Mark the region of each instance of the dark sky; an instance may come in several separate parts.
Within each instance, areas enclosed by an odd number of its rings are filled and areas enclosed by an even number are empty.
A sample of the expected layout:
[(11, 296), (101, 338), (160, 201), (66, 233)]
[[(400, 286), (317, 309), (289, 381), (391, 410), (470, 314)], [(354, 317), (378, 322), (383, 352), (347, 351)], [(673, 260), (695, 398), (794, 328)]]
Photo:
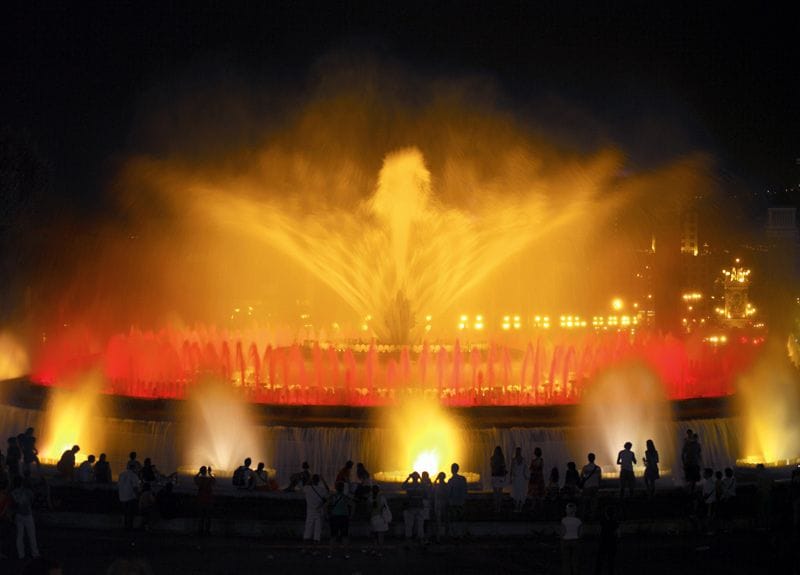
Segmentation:
[[(523, 118), (537, 118), (557, 132), (559, 126), (591, 124), (573, 139), (591, 144), (591, 126), (599, 126), (642, 164), (698, 148), (713, 153), (723, 177), (746, 183), (754, 192), (800, 184), (795, 158), (800, 158), (797, 73), (800, 27), (796, 9), (780, 10), (777, 5), (692, 2), (682, 3), (623, 3), (586, 9), (581, 2), (523, 2), (496, 7), (494, 2), (454, 2), (404, 3), (396, 7), (370, 2), (320, 8), (300, 2), (249, 2), (247, 10), (236, 10), (230, 2), (193, 2), (191, 12), (166, 3), (106, 2), (69, 9), (43, 8), (49, 3), (21, 3), (25, 8), (6, 6), (2, 18), (2, 87), (0, 91), (0, 132), (29, 143), (48, 167), (54, 191), (78, 205), (98, 206), (120, 158), (137, 148), (136, 125), (144, 100), (177, 77), (201, 76), (210, 68), (230, 68), (235, 76), (260, 85), (276, 83), (301, 88), (311, 66), (332, 49), (365, 49), (432, 76), (484, 75), (496, 82), (503, 104)], [(546, 110), (555, 100), (581, 111), (570, 118), (548, 117)], [(660, 124), (657, 132), (671, 137), (653, 142), (651, 124)]]

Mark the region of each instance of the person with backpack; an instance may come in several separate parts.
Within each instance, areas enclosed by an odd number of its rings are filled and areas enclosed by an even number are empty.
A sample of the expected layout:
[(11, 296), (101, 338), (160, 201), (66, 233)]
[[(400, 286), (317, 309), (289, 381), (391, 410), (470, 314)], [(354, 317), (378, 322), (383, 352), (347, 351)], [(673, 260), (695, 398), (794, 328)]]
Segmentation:
[(253, 486), (253, 471), (250, 466), (252, 462), (251, 458), (247, 457), (244, 461), (243, 465), (239, 466), (234, 472), (232, 479), (232, 484), (238, 489), (251, 489)]
[(345, 483), (339, 480), (335, 485), (335, 493), (328, 499), (328, 510), (331, 535), (328, 559), (333, 557), (334, 544), (337, 542), (341, 543), (345, 559), (349, 559), (350, 556), (348, 552), (349, 540), (349, 520), (354, 510), (353, 498), (345, 491)]

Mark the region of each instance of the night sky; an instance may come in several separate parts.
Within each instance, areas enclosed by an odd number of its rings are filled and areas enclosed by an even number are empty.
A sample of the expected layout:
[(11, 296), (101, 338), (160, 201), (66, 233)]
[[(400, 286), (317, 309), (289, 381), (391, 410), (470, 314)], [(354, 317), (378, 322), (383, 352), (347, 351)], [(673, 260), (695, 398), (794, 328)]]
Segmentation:
[[(176, 94), (213, 93), (221, 84), (246, 95), (257, 109), (260, 93), (281, 94), (285, 103), (303, 99), (318, 63), (331, 54), (346, 53), (437, 81), (477, 78), (494, 100), (493, 105), (566, 147), (586, 151), (610, 145), (624, 151), (630, 170), (645, 170), (698, 151), (711, 157), (721, 192), (748, 211), (755, 226), (763, 217), (768, 191), (800, 190), (800, 92), (797, 80), (799, 22), (797, 10), (752, 4), (735, 8), (729, 3), (618, 4), (589, 8), (573, 2), (533, 3), (440, 2), (420, 4), (335, 3), (323, 8), (300, 2), (251, 2), (242, 10), (227, 2), (192, 2), (190, 11), (170, 3), (104, 2), (59, 8), (56, 3), (5, 4), (0, 22), (3, 82), (0, 91), (0, 141), (2, 145), (4, 274), (13, 275), (23, 266), (42, 267), (29, 253), (48, 251), (41, 246), (10, 247), (14, 243), (56, 227), (63, 214), (71, 214), (71, 222), (124, 219), (113, 193), (115, 180), (128, 158), (142, 154), (157, 158), (181, 140), (181, 134), (163, 131), (154, 139), (151, 112)], [(223, 150), (228, 139), (242, 139), (242, 134), (209, 134)], [(5, 315), (19, 293), (6, 298)]]
[[(144, 99), (177, 76), (201, 75), (209, 66), (255, 83), (283, 82), (301, 86), (310, 66), (325, 53), (350, 45), (397, 60), (431, 75), (482, 74), (494, 80), (509, 107), (523, 113), (554, 99), (565, 100), (597, 124), (593, 127), (621, 144), (642, 162), (694, 148), (711, 151), (722, 169), (757, 190), (797, 184), (798, 133), (798, 14), (756, 4), (734, 9), (732, 4), (670, 3), (657, 7), (586, 8), (572, 3), (517, 3), (500, 8), (477, 2), (435, 2), (427, 6), (367, 7), (369, 3), (317, 8), (298, 2), (263, 2), (260, 9), (236, 10), (227, 3), (191, 3), (204, 8), (186, 11), (156, 3), (153, 9), (138, 8), (139, 3), (105, 2), (94, 8), (44, 9), (47, 3), (32, 3), (24, 11), (6, 7), (2, 25), (3, 79), (0, 126), (4, 133), (26, 138), (50, 167), (59, 192), (80, 200), (97, 200), (114, 168), (114, 160), (135, 147), (135, 123)], [(672, 140), (658, 144), (646, 140), (647, 122), (671, 124)], [(575, 137), (592, 139), (589, 132)]]

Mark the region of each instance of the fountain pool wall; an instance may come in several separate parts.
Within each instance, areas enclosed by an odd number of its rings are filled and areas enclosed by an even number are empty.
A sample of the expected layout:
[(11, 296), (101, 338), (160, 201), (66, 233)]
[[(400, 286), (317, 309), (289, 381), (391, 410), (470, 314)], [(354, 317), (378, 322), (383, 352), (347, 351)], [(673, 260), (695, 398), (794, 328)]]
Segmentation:
[[(308, 461), (312, 469), (330, 480), (346, 460), (361, 461), (372, 472), (381, 471), (386, 457), (383, 446), (390, 445), (392, 430), (369, 426), (357, 427), (310, 426), (298, 422), (297, 426), (255, 425), (255, 432), (264, 447), (264, 453), (251, 453), (254, 464), (263, 460), (267, 467), (276, 468), (279, 484), (284, 487), (291, 474), (299, 470), (302, 461)], [(546, 474), (552, 466), (558, 467), (562, 477), (568, 461), (575, 460), (580, 467), (585, 460), (585, 453), (579, 453), (576, 445), (586, 444), (586, 430), (573, 426), (536, 426), (533, 422), (530, 426), (498, 427), (467, 427), (462, 428), (464, 456), (460, 462), (462, 469), (480, 473), (483, 478), (489, 478), (489, 458), (495, 445), (501, 445), (508, 457), (518, 445), (528, 461), (537, 445), (543, 450)], [(177, 421), (115, 418), (97, 416), (91, 424), (104, 431), (105, 445), (102, 449), (108, 456), (115, 478), (120, 471), (130, 451), (137, 451), (140, 460), (148, 456), (165, 472), (183, 467), (183, 455), (177, 440), (180, 425)], [(740, 453), (743, 437), (739, 419), (735, 417), (718, 417), (706, 419), (691, 419), (663, 423), (663, 436), (673, 438), (671, 446), (659, 445), (662, 468), (676, 470), (671, 476), (665, 474), (661, 484), (680, 483), (679, 449), (686, 429), (692, 429), (699, 434), (703, 452), (703, 465), (717, 470), (734, 464)], [(0, 404), (0, 437), (7, 438), (33, 426), (38, 436), (46, 422), (43, 410)], [(616, 471), (614, 456), (619, 446), (598, 445), (594, 450), (605, 473)], [(642, 473), (641, 461), (644, 445), (633, 445), (638, 458), (637, 477)], [(83, 450), (77, 458), (82, 462), (89, 453)]]

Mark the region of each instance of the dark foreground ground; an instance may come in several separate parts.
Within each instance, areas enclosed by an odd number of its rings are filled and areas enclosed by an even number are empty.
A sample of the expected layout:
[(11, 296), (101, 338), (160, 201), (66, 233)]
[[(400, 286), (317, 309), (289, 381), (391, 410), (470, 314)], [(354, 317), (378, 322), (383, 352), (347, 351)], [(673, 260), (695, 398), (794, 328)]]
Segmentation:
[[(300, 542), (305, 503), (300, 494), (242, 492), (221, 488), (212, 515), (212, 536), (196, 536), (197, 521), (192, 492), (180, 492), (175, 520), (155, 520), (152, 531), (125, 532), (115, 489), (53, 483), (50, 508), (38, 507), (37, 524), (39, 546), (43, 556), (59, 561), (65, 574), (103, 574), (116, 559), (128, 558), (144, 560), (154, 574), (346, 573), (455, 573), (562, 573), (561, 556), (556, 528), (563, 514), (565, 500), (548, 503), (538, 512), (513, 513), (507, 498), (501, 513), (493, 513), (491, 493), (470, 493), (460, 531), (471, 534), (464, 539), (437, 544), (407, 546), (402, 537), (403, 495), (387, 493), (395, 518), (381, 558), (367, 554), (372, 543), (366, 536), (354, 537), (347, 560), (339, 549), (327, 560), (327, 545), (315, 555)], [(759, 506), (760, 498), (753, 484), (741, 485), (729, 518), (708, 527), (693, 519), (692, 500), (684, 489), (663, 489), (651, 502), (641, 493), (620, 503), (616, 489), (602, 490), (597, 508), (616, 507), (621, 521), (616, 573), (644, 575), (673, 574), (723, 574), (799, 573), (800, 538), (793, 530), (793, 493), (785, 481), (772, 484), (768, 506)], [(598, 546), (597, 520), (586, 522), (580, 573), (593, 573)], [(7, 523), (0, 525), (0, 551), (14, 558), (14, 529)], [(26, 562), (0, 559), (0, 575), (23, 573)], [(358, 533), (367, 533), (367, 512), (357, 505), (352, 528)], [(768, 508), (768, 520), (758, 513)]]
[[(556, 537), (546, 534), (533, 538), (481, 539), (411, 548), (396, 540), (387, 543), (381, 558), (361, 553), (366, 540), (354, 540), (347, 560), (339, 550), (328, 560), (324, 551), (317, 556), (304, 553), (305, 548), (296, 541), (214, 537), (203, 538), (193, 535), (169, 535), (138, 532), (131, 537), (121, 530), (101, 531), (45, 528), (40, 530), (40, 546), (43, 554), (60, 561), (65, 574), (102, 574), (117, 558), (132, 558), (144, 560), (155, 574), (329, 573), (333, 574), (380, 573), (561, 573), (560, 553)], [(754, 531), (747, 530), (713, 536), (680, 534), (670, 535), (641, 534), (622, 537), (619, 543), (617, 573), (658, 574), (725, 574), (796, 573), (798, 541), (789, 533)], [(589, 537), (583, 541), (581, 573), (593, 573), (597, 541)], [(24, 563), (16, 561), (1, 561), (0, 573), (12, 575), (21, 572)]]

